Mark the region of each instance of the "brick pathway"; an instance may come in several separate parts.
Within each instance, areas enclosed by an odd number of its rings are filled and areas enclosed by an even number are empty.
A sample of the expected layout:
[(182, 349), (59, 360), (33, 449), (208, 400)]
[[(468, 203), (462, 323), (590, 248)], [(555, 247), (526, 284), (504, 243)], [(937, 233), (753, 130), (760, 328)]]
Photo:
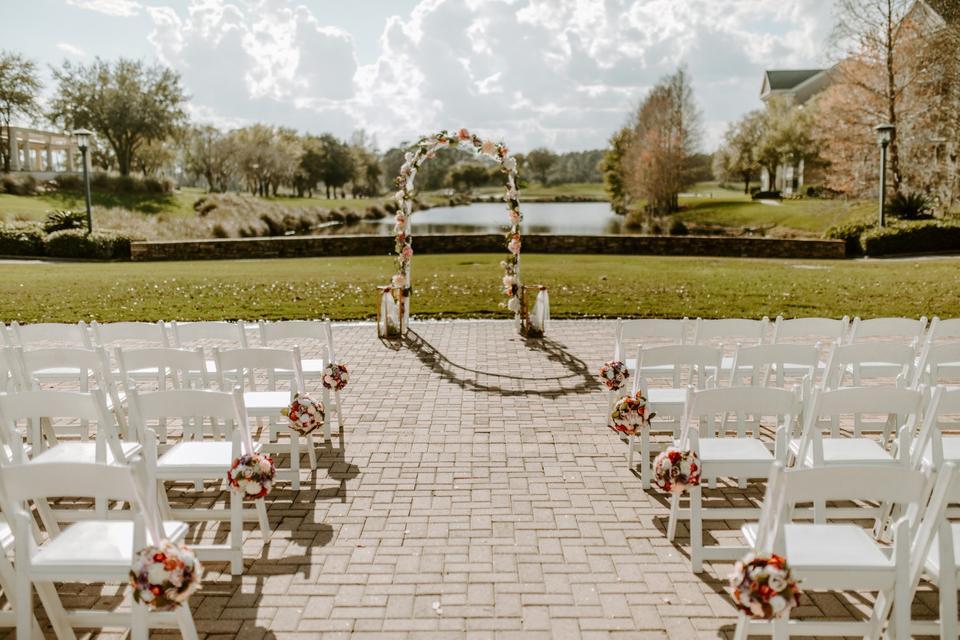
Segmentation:
[[(479, 322), (415, 323), (406, 342), (381, 343), (371, 325), (340, 325), (335, 328), (340, 358), (351, 366), (352, 380), (344, 396), (346, 427), (331, 449), (324, 449), (316, 476), (296, 495), (283, 484), (268, 499), (274, 534), (260, 557), (262, 541), (253, 524), (247, 524), (245, 575), (232, 579), (222, 565), (209, 566), (204, 588), (191, 602), (202, 638), (414, 638), (418, 639), (709, 638), (729, 636), (735, 615), (724, 585), (729, 565), (710, 563), (701, 577), (690, 572), (683, 526), (676, 547), (665, 539), (666, 499), (660, 492), (642, 493), (638, 478), (626, 468), (626, 446), (605, 426), (606, 397), (593, 375), (612, 350), (612, 321), (552, 322), (546, 340), (524, 342), (508, 322)], [(857, 598), (828, 595), (813, 601), (824, 614), (858, 613)], [(116, 596), (115, 588), (90, 587), (65, 600), (67, 606)], [(800, 614), (816, 613), (809, 599)]]

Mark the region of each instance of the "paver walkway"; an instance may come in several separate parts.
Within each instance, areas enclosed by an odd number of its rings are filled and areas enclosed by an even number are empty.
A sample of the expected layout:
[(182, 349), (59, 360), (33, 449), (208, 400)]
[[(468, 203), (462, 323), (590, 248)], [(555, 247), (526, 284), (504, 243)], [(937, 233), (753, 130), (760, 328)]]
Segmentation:
[[(639, 478), (627, 469), (624, 444), (605, 425), (606, 395), (594, 376), (600, 364), (611, 356), (614, 323), (601, 321), (552, 322), (545, 341), (524, 341), (508, 321), (415, 323), (407, 341), (382, 342), (371, 325), (337, 325), (338, 357), (350, 365), (352, 380), (345, 394), (344, 437), (323, 453), (315, 480), (295, 495), (283, 483), (268, 499), (274, 534), (261, 558), (259, 532), (247, 525), (245, 575), (232, 579), (222, 566), (210, 566), (203, 590), (191, 600), (201, 636), (211, 638), (413, 638), (420, 639), (711, 638), (728, 636), (735, 613), (724, 586), (729, 565), (707, 563), (708, 573), (698, 576), (690, 573), (684, 528), (676, 546), (665, 539), (666, 496), (640, 491)], [(829, 596), (807, 601), (801, 613), (810, 614), (814, 604), (827, 615), (855, 611), (855, 600)], [(78, 592), (68, 606), (116, 592), (98, 589)]]

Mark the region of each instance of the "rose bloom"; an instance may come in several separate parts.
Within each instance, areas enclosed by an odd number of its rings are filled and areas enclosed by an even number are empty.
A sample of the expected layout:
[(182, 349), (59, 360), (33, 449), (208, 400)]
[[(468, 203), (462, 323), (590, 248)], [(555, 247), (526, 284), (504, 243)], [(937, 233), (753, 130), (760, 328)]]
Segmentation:
[(496, 151), (496, 145), (493, 141), (489, 140), (483, 140), (481, 147), (481, 153), (488, 155), (494, 155)]
[(401, 255), (406, 258), (411, 258), (413, 254), (413, 250), (411, 245), (406, 245), (402, 250)]
[(470, 138), (470, 134), (466, 128), (461, 128), (458, 132), (458, 136), (460, 140), (467, 140)]

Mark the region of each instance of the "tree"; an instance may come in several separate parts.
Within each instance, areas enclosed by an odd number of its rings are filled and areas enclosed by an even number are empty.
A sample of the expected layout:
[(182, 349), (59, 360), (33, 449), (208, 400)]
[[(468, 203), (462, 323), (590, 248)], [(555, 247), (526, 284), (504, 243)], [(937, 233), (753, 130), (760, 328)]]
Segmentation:
[(546, 148), (541, 147), (531, 150), (526, 156), (526, 166), (533, 177), (542, 185), (547, 185), (549, 181), (549, 174), (551, 169), (558, 160), (558, 155)]
[(98, 59), (90, 65), (73, 65), (67, 60), (60, 69), (51, 69), (58, 86), (50, 105), (49, 118), (67, 129), (89, 128), (107, 140), (114, 152), (120, 175), (128, 175), (133, 167), (136, 155), (141, 148), (153, 141), (165, 140), (176, 132), (186, 119), (184, 108), (186, 97), (181, 87), (179, 73), (160, 65), (146, 66), (140, 61), (120, 58), (114, 64)]
[(211, 192), (225, 192), (237, 171), (236, 154), (236, 147), (230, 137), (210, 125), (193, 127), (187, 137), (185, 152), (185, 167), (188, 172), (196, 176), (202, 176)]
[(760, 138), (754, 149), (754, 156), (759, 165), (766, 169), (772, 181), (776, 174), (777, 168), (784, 163), (794, 166), (818, 161), (820, 145), (814, 134), (814, 119), (818, 109), (816, 102), (809, 103), (802, 108), (793, 107), (789, 102), (781, 98), (774, 98), (769, 103), (763, 121)]
[[(31, 119), (39, 115), (41, 111), (37, 98), (42, 86), (37, 74), (36, 63), (16, 53), (0, 50), (0, 134), (4, 134), (8, 142), (11, 136), (11, 123), (16, 118)], [(11, 160), (8, 144), (0, 146), (0, 159), (4, 171), (9, 173)]]
[(489, 184), (491, 180), (491, 172), (485, 165), (475, 162), (470, 163), (462, 163), (455, 166), (451, 169), (448, 175), (448, 180), (451, 186), (456, 190), (462, 192), (467, 192), (474, 188)]
[(611, 137), (609, 149), (605, 152), (601, 162), (601, 170), (605, 190), (608, 196), (614, 211), (621, 215), (626, 214), (629, 201), (629, 195), (625, 183), (625, 165), (627, 152), (632, 136), (632, 130), (625, 126)]
[(677, 211), (679, 191), (690, 184), (689, 162), (699, 148), (701, 115), (695, 103), (689, 77), (682, 66), (674, 74), (663, 79), (649, 92), (637, 111), (633, 130), (628, 144), (626, 158), (625, 184), (632, 197), (646, 199), (646, 210), (653, 215)]
[(736, 180), (744, 183), (744, 194), (749, 194), (751, 181), (759, 174), (761, 166), (757, 158), (757, 150), (765, 131), (766, 114), (758, 109), (747, 114), (740, 120), (729, 125), (724, 135), (724, 143), (715, 155), (714, 162), (714, 175), (721, 180)]
[(317, 179), (325, 185), (327, 199), (331, 197), (331, 187), (333, 191), (333, 197), (336, 198), (338, 188), (342, 190), (343, 186), (354, 177), (356, 169), (350, 147), (344, 142), (329, 134), (323, 134), (317, 139), (315, 167)]

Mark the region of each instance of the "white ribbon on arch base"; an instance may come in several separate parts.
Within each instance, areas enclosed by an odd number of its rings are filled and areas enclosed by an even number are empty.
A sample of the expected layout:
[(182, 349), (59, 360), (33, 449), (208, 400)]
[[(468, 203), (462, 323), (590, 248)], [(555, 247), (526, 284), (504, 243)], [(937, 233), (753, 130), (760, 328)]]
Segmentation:
[(530, 326), (533, 330), (541, 335), (545, 333), (547, 321), (550, 319), (550, 306), (548, 290), (542, 287), (538, 293), (534, 304), (529, 316), (529, 322)]

